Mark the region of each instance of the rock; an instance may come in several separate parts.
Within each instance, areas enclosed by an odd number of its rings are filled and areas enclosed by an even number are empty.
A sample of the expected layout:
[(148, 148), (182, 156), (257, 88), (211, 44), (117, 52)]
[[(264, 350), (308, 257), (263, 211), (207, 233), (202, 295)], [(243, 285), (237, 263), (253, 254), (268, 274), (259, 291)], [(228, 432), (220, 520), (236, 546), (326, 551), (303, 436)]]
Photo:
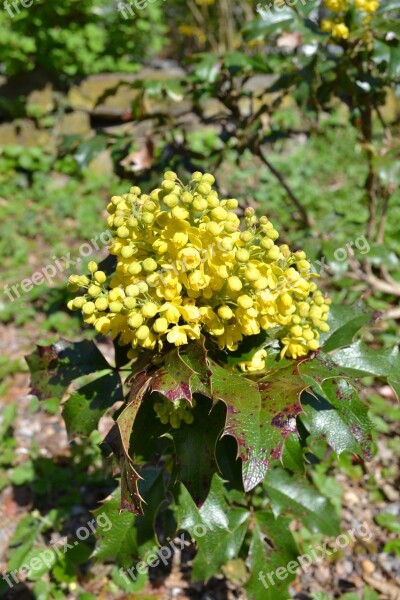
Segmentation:
[(0, 145), (15, 145), (19, 144), (16, 129), (13, 123), (5, 123), (0, 125)]
[(55, 148), (55, 140), (47, 130), (42, 129), (38, 129), (33, 121), (28, 119), (21, 119), (14, 121), (17, 133), (17, 143), (25, 147), (33, 147), (40, 146), (49, 151), (53, 152)]
[(53, 111), (55, 106), (53, 96), (53, 87), (51, 83), (47, 83), (44, 88), (32, 91), (27, 97), (26, 103), (29, 114), (31, 114), (32, 109), (38, 107), (41, 115), (48, 114)]
[(132, 103), (138, 96), (140, 92), (138, 89), (133, 88), (131, 84), (139, 79), (165, 81), (183, 76), (183, 71), (175, 68), (167, 71), (153, 68), (146, 68), (137, 73), (124, 73), (102, 74), (91, 76), (83, 80), (79, 85), (71, 87), (68, 94), (68, 99), (71, 107), (76, 110), (84, 110), (93, 114), (107, 118), (114, 118), (122, 116), (124, 113), (130, 111)]
[(87, 169), (90, 172), (95, 175), (105, 175), (112, 176), (114, 172), (114, 166), (112, 158), (110, 152), (106, 149), (102, 151), (88, 164)]
[(365, 574), (369, 575), (374, 572), (375, 568), (375, 565), (369, 560), (363, 560), (361, 563), (361, 565), (362, 569)]
[(91, 132), (91, 127), (90, 118), (87, 112), (78, 110), (73, 112), (63, 115), (58, 123), (59, 127), (59, 131), (61, 135), (86, 135)]

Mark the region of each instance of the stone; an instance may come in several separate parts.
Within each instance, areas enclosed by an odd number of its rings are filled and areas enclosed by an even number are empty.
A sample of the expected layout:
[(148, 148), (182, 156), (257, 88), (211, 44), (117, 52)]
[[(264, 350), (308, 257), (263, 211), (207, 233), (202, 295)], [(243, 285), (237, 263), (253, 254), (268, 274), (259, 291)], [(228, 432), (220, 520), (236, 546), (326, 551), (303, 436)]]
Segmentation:
[(26, 103), (28, 112), (29, 112), (34, 108), (38, 107), (41, 115), (50, 114), (54, 110), (55, 106), (53, 95), (53, 88), (51, 83), (47, 83), (43, 89), (33, 90), (27, 97)]
[(73, 112), (64, 114), (58, 123), (60, 135), (86, 135), (91, 132), (91, 128), (90, 117), (87, 112), (78, 110)]
[(87, 169), (90, 172), (94, 175), (101, 176), (112, 176), (114, 173), (114, 164), (110, 152), (106, 149), (102, 151), (88, 164)]
[(11, 145), (16, 145), (19, 143), (17, 134), (15, 126), (13, 123), (5, 123), (0, 125), (0, 146)]

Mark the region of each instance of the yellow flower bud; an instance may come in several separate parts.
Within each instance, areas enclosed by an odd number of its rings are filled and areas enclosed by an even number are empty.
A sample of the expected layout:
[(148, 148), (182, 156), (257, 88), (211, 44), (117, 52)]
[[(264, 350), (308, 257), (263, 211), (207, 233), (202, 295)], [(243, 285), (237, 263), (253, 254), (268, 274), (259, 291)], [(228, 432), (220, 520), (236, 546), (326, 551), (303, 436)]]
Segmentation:
[(237, 299), (238, 306), (239, 306), (244, 309), (247, 309), (253, 306), (253, 301), (251, 297), (248, 295), (244, 294), (240, 296)]
[(107, 299), (103, 297), (104, 298), (97, 298), (95, 302), (95, 306), (98, 311), (103, 311), (107, 310), (109, 304)]
[(87, 302), (83, 305), (82, 310), (83, 314), (89, 316), (93, 314), (95, 310), (95, 305), (93, 302), (89, 301), (90, 302)]
[(232, 276), (228, 278), (228, 283), (227, 281), (228, 288), (232, 291), (240, 291), (242, 288), (242, 283), (240, 279), (236, 276)]
[(106, 281), (107, 277), (105, 273), (102, 271), (96, 271), (98, 272), (94, 273), (94, 278), (97, 283), (102, 284)]

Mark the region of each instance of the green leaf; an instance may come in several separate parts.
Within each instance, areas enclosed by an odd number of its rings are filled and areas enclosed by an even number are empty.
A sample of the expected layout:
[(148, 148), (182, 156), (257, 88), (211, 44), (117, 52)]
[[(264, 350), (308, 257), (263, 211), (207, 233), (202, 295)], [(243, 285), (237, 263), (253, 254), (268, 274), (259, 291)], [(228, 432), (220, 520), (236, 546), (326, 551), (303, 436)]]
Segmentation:
[(214, 400), (222, 400), (227, 406), (227, 419), (223, 435), (232, 435), (238, 443), (238, 452), (243, 464), (243, 481), (245, 491), (249, 491), (262, 481), (272, 461), (281, 458), (284, 443), (288, 435), (296, 431), (296, 416), (302, 411), (298, 396), (306, 386), (300, 377), (297, 369), (292, 367), (280, 370), (265, 378), (258, 384), (212, 362), (212, 394)]
[(388, 513), (379, 514), (375, 517), (375, 521), (382, 527), (383, 527), (389, 531), (396, 533), (400, 533), (400, 523), (398, 518), (394, 514)]
[(17, 486), (22, 485), (26, 483), (32, 482), (36, 477), (34, 466), (30, 459), (21, 465), (14, 468), (10, 476), (10, 480), (13, 484)]
[(336, 536), (340, 531), (340, 521), (332, 504), (316, 490), (310, 482), (304, 477), (297, 475), (291, 475), (286, 470), (279, 468), (275, 468), (268, 473), (264, 482), (264, 487), (268, 494), (274, 515), (278, 516), (285, 512), (289, 512), (296, 517), (301, 519), (304, 525), (313, 532), (320, 532), (329, 536)]
[(86, 340), (74, 343), (63, 340), (53, 345), (47, 346), (37, 346), (35, 351), (26, 358), (31, 374), (32, 393), (42, 400), (54, 397), (61, 398), (72, 381), (83, 375), (110, 368), (109, 364), (93, 342)]
[(62, 415), (65, 421), (67, 430), (69, 437), (84, 436), (89, 436), (92, 431), (97, 428), (100, 419), (111, 406), (116, 402), (123, 400), (121, 379), (116, 372), (112, 372), (105, 375), (71, 393), (63, 408)]
[(190, 424), (182, 423), (179, 429), (172, 429), (169, 434), (173, 440), (175, 447), (177, 468), (176, 479), (184, 484), (191, 494), (196, 504), (202, 504), (208, 493), (213, 475), (218, 471), (215, 455), (215, 450), (218, 439), (224, 427), (225, 413), (225, 406), (219, 402), (213, 409), (210, 401), (202, 395), (197, 400), (196, 405), (193, 410), (194, 422)]
[(24, 565), (28, 565), (30, 567), (28, 577), (28, 579), (35, 581), (41, 578), (46, 573), (50, 571), (57, 561), (57, 556), (56, 551), (51, 548), (45, 547), (39, 547), (30, 550), (24, 557)]
[(181, 350), (175, 349), (166, 356), (164, 366), (160, 367), (152, 376), (150, 387), (152, 391), (157, 392), (163, 395), (168, 399), (172, 401), (180, 399), (185, 399), (191, 403), (193, 393), (201, 393), (210, 396), (210, 371), (206, 359), (205, 349), (201, 342), (190, 344), (185, 348)]
[(209, 495), (199, 511), (189, 492), (182, 483), (178, 486), (176, 497), (176, 515), (178, 528), (187, 531), (199, 547), (193, 563), (193, 580), (207, 580), (214, 574), (218, 573), (219, 569), (231, 559), (236, 557), (243, 543), (248, 524), (249, 512), (243, 508), (229, 508), (225, 498), (223, 481), (216, 475), (214, 475)]
[(358, 342), (335, 353), (333, 358), (336, 364), (340, 366), (348, 376), (353, 376), (358, 377), (366, 375), (373, 375), (387, 378), (388, 383), (391, 385), (397, 396), (400, 400), (400, 355), (398, 346), (392, 349), (372, 349), (365, 345), (362, 341)]
[(0, 441), (3, 441), (9, 429), (14, 422), (17, 416), (18, 408), (18, 403), (13, 403), (5, 406), (2, 410), (2, 420), (0, 424)]
[[(371, 423), (368, 418), (366, 407), (359, 402), (357, 397), (352, 391), (349, 405), (346, 401), (342, 402), (338, 399), (336, 407), (332, 404), (322, 395), (304, 392), (301, 401), (304, 413), (300, 417), (312, 437), (316, 439), (325, 439), (331, 448), (339, 455), (345, 451), (357, 454), (365, 454), (368, 459), (371, 453), (370, 447)], [(336, 395), (336, 384), (331, 384), (331, 391), (325, 386), (323, 393)]]
[(283, 517), (275, 518), (271, 512), (265, 511), (256, 511), (254, 515), (254, 524), (247, 563), (251, 575), (245, 586), (248, 600), (289, 600), (288, 584), (295, 579), (295, 572), (299, 565), (296, 561), (298, 551), (289, 527), (291, 520)]
[(130, 511), (135, 514), (143, 514), (142, 503), (142, 499), (139, 493), (138, 486), (139, 475), (136, 471), (129, 451), (130, 447), (130, 441), (133, 425), (143, 398), (150, 384), (150, 380), (146, 368), (134, 375), (135, 379), (130, 392), (128, 403), (118, 417), (114, 426), (110, 431), (105, 440), (111, 448), (119, 463), (121, 474), (121, 509), (125, 509)]
[(362, 308), (356, 306), (334, 305), (330, 308), (329, 317), (329, 321), (330, 330), (327, 334), (323, 334), (321, 338), (323, 342), (323, 350), (326, 354), (331, 351), (351, 344), (356, 333), (366, 324), (370, 321), (371, 315)]
[(282, 460), (284, 467), (294, 472), (303, 473), (305, 468), (304, 458), (301, 444), (297, 433), (292, 433), (287, 437), (282, 456)]
[(139, 553), (137, 539), (137, 532), (135, 527), (136, 517), (130, 512), (126, 511), (120, 512), (120, 493), (117, 489), (110, 499), (105, 501), (97, 510), (93, 512), (96, 519), (101, 515), (105, 515), (112, 525), (107, 532), (102, 529), (96, 530), (96, 536), (98, 540), (93, 556), (100, 561), (110, 560), (126, 568), (131, 566), (133, 559), (137, 558)]

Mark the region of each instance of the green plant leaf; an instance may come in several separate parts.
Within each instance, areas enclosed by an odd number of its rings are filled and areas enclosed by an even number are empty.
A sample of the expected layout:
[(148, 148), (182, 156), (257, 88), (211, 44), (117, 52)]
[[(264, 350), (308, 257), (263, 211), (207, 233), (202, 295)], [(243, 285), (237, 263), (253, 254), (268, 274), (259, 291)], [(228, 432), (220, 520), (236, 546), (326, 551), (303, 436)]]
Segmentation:
[(209, 399), (200, 396), (193, 411), (194, 421), (191, 425), (182, 423), (179, 429), (172, 429), (169, 434), (173, 440), (175, 446), (177, 469), (176, 478), (184, 484), (191, 494), (196, 504), (202, 504), (207, 496), (211, 483), (212, 477), (218, 470), (215, 455), (215, 448), (219, 437), (224, 427), (225, 417), (225, 407), (223, 403), (219, 403), (213, 408)]
[(126, 509), (138, 515), (143, 514), (142, 503), (142, 499), (139, 493), (138, 486), (139, 476), (135, 469), (130, 453), (130, 439), (134, 422), (144, 396), (149, 387), (151, 381), (148, 375), (146, 367), (134, 376), (135, 378), (129, 394), (129, 401), (117, 418), (116, 423), (110, 431), (105, 440), (108, 443), (119, 463), (121, 475), (121, 509)]
[(391, 349), (372, 349), (365, 345), (361, 340), (356, 343), (336, 352), (333, 357), (336, 364), (340, 366), (348, 376), (358, 377), (366, 375), (372, 375), (387, 378), (388, 383), (391, 385), (397, 396), (400, 400), (400, 354), (398, 346)]
[(193, 563), (193, 580), (207, 580), (232, 558), (236, 557), (243, 543), (248, 524), (249, 511), (243, 508), (229, 508), (225, 498), (223, 482), (218, 475), (214, 475), (208, 496), (202, 507), (198, 509), (189, 492), (182, 483), (178, 486), (176, 497), (176, 510), (177, 525), (179, 529), (186, 530), (197, 544), (198, 550)]
[(270, 499), (273, 512), (276, 517), (285, 512), (289, 512), (296, 517), (301, 519), (304, 525), (313, 532), (320, 532), (326, 535), (331, 536), (337, 535), (340, 531), (340, 522), (333, 506), (326, 498), (321, 495), (306, 478), (298, 475), (292, 475), (284, 469), (276, 468), (268, 472), (264, 482), (264, 487), (267, 492)]
[(272, 461), (281, 458), (284, 443), (288, 435), (296, 431), (296, 416), (302, 411), (299, 399), (300, 393), (306, 386), (299, 375), (296, 366), (280, 370), (265, 378), (258, 384), (212, 362), (212, 394), (214, 400), (222, 400), (227, 406), (227, 419), (223, 435), (232, 435), (238, 443), (238, 452), (242, 462), (243, 481), (245, 491), (249, 491), (262, 481)]
[[(367, 460), (371, 458), (371, 433), (372, 425), (368, 418), (367, 409), (359, 400), (356, 393), (348, 388), (342, 380), (341, 386), (345, 388), (348, 400), (343, 400), (336, 397), (337, 388), (334, 383), (326, 382), (321, 391), (323, 395), (304, 392), (301, 398), (302, 407), (304, 412), (300, 418), (312, 437), (316, 439), (325, 439), (331, 448), (339, 455), (345, 451), (366, 456)], [(328, 401), (325, 395), (331, 398), (335, 405)]]
[(355, 306), (337, 305), (333, 305), (330, 310), (329, 315), (329, 321), (330, 331), (320, 337), (323, 343), (323, 351), (327, 353), (337, 349), (351, 344), (356, 333), (366, 324), (371, 320), (371, 314), (361, 307)]
[(89, 436), (92, 431), (97, 428), (100, 419), (111, 406), (116, 402), (123, 400), (121, 379), (115, 371), (102, 376), (94, 381), (72, 392), (70, 396), (64, 405), (62, 413), (66, 426), (69, 437), (84, 436)]
[(107, 532), (100, 528), (96, 530), (97, 545), (93, 554), (95, 559), (101, 561), (110, 560), (126, 568), (131, 566), (134, 559), (138, 557), (139, 552), (137, 540), (136, 519), (135, 515), (127, 511), (120, 512), (120, 491), (116, 490), (110, 499), (105, 501), (100, 507), (93, 512), (96, 519), (101, 515), (105, 515), (111, 524), (111, 526)]
[(110, 366), (93, 341), (86, 340), (74, 343), (62, 340), (53, 345), (47, 346), (37, 346), (35, 351), (26, 357), (31, 374), (32, 394), (36, 395), (41, 401), (53, 397), (61, 398), (72, 381), (84, 375), (111, 368)]
[(294, 540), (289, 528), (290, 520), (284, 517), (275, 518), (270, 511), (256, 511), (254, 515), (254, 524), (247, 562), (247, 566), (251, 575), (245, 587), (249, 600), (287, 600), (289, 596), (288, 589), (289, 583), (295, 579), (295, 572), (299, 565), (296, 561), (298, 551)]

